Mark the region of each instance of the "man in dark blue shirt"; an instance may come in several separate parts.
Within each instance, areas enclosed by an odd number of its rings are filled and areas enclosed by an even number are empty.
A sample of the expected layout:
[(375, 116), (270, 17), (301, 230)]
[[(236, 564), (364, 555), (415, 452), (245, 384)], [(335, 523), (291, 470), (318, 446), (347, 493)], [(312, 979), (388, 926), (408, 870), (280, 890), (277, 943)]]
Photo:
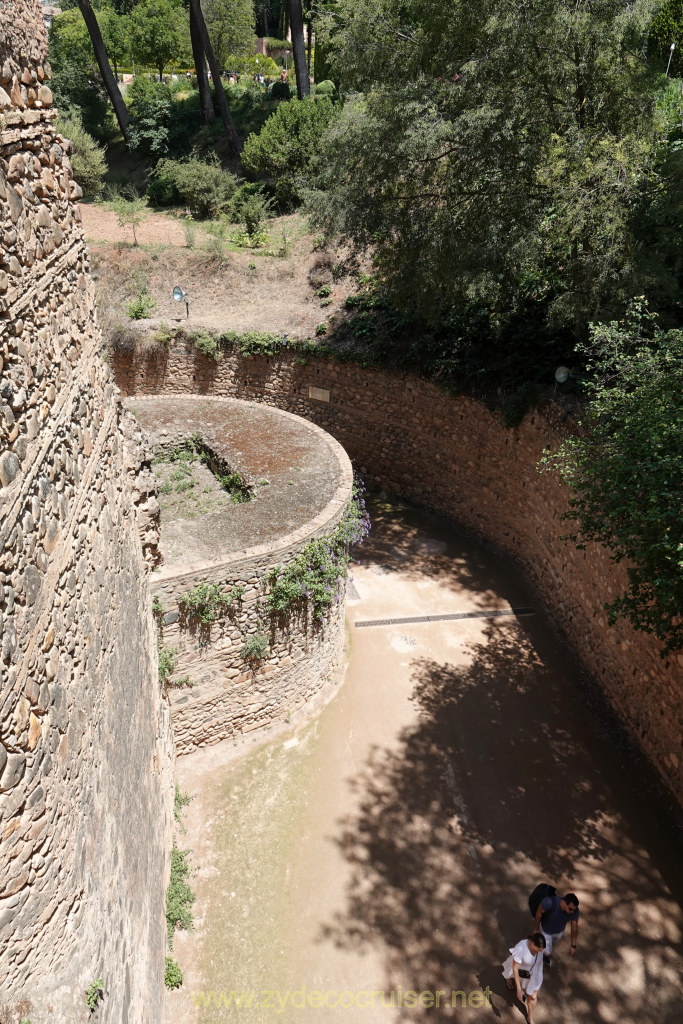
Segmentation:
[(579, 899), (574, 893), (568, 893), (563, 897), (555, 896), (546, 896), (540, 901), (535, 917), (535, 929), (543, 934), (546, 940), (546, 950), (544, 958), (544, 966), (550, 966), (553, 943), (562, 938), (567, 923), (571, 921), (571, 938), (570, 955), (574, 955), (577, 947), (579, 912)]

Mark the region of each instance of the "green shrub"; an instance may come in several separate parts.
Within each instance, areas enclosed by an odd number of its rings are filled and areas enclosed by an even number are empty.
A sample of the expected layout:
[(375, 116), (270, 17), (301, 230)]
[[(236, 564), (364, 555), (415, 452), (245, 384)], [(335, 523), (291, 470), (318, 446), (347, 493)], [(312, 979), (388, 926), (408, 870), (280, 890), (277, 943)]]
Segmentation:
[(131, 113), (131, 124), (129, 133), (130, 145), (144, 155), (156, 159), (170, 153), (182, 155), (190, 151), (193, 137), (202, 125), (198, 93), (193, 91), (186, 95), (186, 83), (168, 84), (156, 81), (138, 74), (127, 90), (126, 101)]
[(224, 217), (206, 225), (206, 232), (207, 234), (202, 247), (209, 261), (222, 265), (225, 261), (228, 238), (228, 226)]
[(313, 161), (320, 151), (321, 141), (329, 124), (338, 116), (339, 110), (326, 96), (318, 104), (308, 100), (294, 100), (279, 105), (276, 111), (268, 118), (260, 132), (249, 137), (242, 152), (242, 164), (246, 171), (253, 175), (269, 179), (277, 183), (276, 190), (283, 178), (287, 183), (289, 198), (292, 202), (298, 202), (300, 198), (296, 180), (310, 170)]
[(341, 582), (346, 576), (350, 560), (349, 549), (350, 545), (362, 542), (369, 532), (370, 522), (363, 498), (363, 486), (357, 479), (354, 483), (353, 496), (338, 525), (329, 537), (325, 537), (309, 542), (293, 560), (284, 566), (276, 566), (267, 574), (268, 592), (266, 606), (271, 614), (288, 614), (292, 608), (307, 606), (311, 608), (314, 619), (321, 623), (328, 609), (337, 601)]
[(270, 97), (274, 100), (290, 100), (292, 95), (290, 87), (286, 82), (278, 81), (273, 84), (270, 91)]
[(234, 223), (245, 222), (245, 209), (255, 197), (264, 203), (264, 207), (268, 207), (270, 202), (267, 196), (263, 185), (259, 183), (247, 182), (239, 186), (231, 198), (227, 214), (228, 218)]
[(197, 350), (208, 358), (217, 361), (220, 355), (221, 349), (220, 339), (216, 335), (203, 331), (196, 331), (188, 334), (188, 339), (193, 342)]
[(85, 996), (86, 1005), (93, 1014), (104, 997), (104, 982), (102, 978), (96, 978), (91, 983), (86, 991)]
[(189, 851), (182, 851), (174, 844), (171, 853), (171, 870), (169, 883), (166, 896), (166, 917), (169, 948), (172, 950), (173, 936), (176, 929), (191, 930), (193, 925), (193, 917), (191, 909), (196, 897), (189, 884), (188, 880), (190, 876)]
[(220, 337), (221, 345), (237, 348), (243, 356), (260, 355), (272, 356), (279, 353), (283, 344), (283, 336), (265, 332), (248, 332), (241, 334), (234, 332), (225, 332)]
[(166, 956), (165, 963), (164, 984), (167, 989), (172, 990), (181, 987), (183, 980), (183, 972), (176, 960), (172, 957)]
[(335, 95), (337, 91), (334, 82), (330, 80), (325, 80), (319, 83), (316, 83), (315, 88), (315, 96), (329, 96), (331, 97)]
[(71, 159), (74, 177), (83, 190), (84, 198), (100, 199), (104, 186), (104, 177), (107, 171), (107, 165), (105, 155), (105, 147), (100, 146), (90, 134), (84, 129), (81, 117), (76, 113), (59, 116), (55, 126), (58, 132), (72, 142), (73, 148)]
[(177, 664), (176, 649), (165, 646), (160, 646), (158, 653), (158, 670), (159, 680), (162, 686), (165, 686), (170, 676), (175, 669)]
[(156, 300), (149, 293), (145, 287), (138, 294), (126, 307), (127, 313), (130, 319), (135, 320), (146, 319), (150, 317), (156, 305)]
[(222, 590), (220, 584), (203, 581), (179, 597), (178, 604), (181, 610), (186, 617), (200, 622), (205, 625), (209, 625), (227, 613), (231, 606), (243, 596), (244, 588), (239, 586), (232, 588), (231, 592), (227, 593)]
[(194, 216), (200, 219), (212, 219), (228, 209), (231, 200), (237, 188), (237, 177), (221, 167), (217, 159), (214, 155), (207, 160), (202, 160), (197, 157), (193, 157), (186, 160), (160, 159), (152, 173), (148, 193), (151, 199), (159, 205), (184, 204)]
[(268, 199), (261, 193), (255, 193), (246, 198), (242, 204), (242, 217), (248, 237), (253, 242), (266, 233), (262, 228), (262, 221), (267, 217), (271, 210), (272, 206), (272, 200)]
[(260, 631), (248, 636), (245, 640), (242, 650), (242, 657), (247, 662), (257, 662), (263, 660), (269, 652), (269, 644), (267, 636)]

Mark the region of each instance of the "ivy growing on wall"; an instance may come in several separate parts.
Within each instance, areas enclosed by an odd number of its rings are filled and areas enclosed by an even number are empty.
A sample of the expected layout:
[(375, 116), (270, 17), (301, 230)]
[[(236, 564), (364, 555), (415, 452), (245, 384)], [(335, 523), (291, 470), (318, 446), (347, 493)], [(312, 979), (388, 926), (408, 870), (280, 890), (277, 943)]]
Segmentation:
[(322, 623), (329, 608), (338, 601), (341, 582), (346, 578), (350, 561), (349, 548), (355, 544), (360, 544), (369, 533), (370, 521), (363, 496), (365, 487), (357, 477), (354, 481), (353, 495), (339, 523), (330, 536), (313, 540), (286, 566), (275, 566), (266, 577), (268, 592), (266, 598), (266, 609), (272, 614), (287, 615), (298, 608), (303, 610), (306, 606), (311, 609), (314, 620)]

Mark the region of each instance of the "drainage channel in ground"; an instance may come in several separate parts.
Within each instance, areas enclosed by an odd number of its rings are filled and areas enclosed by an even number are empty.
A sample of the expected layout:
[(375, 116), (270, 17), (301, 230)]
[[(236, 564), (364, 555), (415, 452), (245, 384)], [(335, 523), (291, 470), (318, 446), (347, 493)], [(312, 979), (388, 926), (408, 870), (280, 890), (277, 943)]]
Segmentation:
[(680, 1021), (681, 934), (683, 929), (679, 836), (660, 814), (642, 765), (619, 743), (619, 734), (551, 628), (537, 599), (513, 570), (433, 516), (386, 505), (374, 508), (374, 527), (354, 576), (348, 608), (350, 655), (346, 678), (314, 721), (292, 722), (276, 735), (225, 744), (178, 760), (180, 787), (195, 796), (186, 813), (184, 845), (194, 852), (197, 921), (194, 933), (177, 933), (174, 952), (185, 969), (185, 986), (167, 997), (167, 1023), (352, 1021), (362, 1024), (422, 1020), (523, 1021), (506, 993), (499, 966), (511, 946), (531, 930), (526, 897), (540, 879), (579, 893), (583, 914), (576, 957), (570, 958), (565, 938), (545, 979), (535, 1019), (540, 1024), (673, 1024)]

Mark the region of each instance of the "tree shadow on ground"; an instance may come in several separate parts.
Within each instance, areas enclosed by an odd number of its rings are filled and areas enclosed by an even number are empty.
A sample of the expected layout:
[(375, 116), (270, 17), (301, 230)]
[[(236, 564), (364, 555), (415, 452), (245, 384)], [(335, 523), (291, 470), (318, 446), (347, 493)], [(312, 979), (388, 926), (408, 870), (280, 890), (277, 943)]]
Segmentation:
[[(389, 573), (400, 569), (401, 578), (413, 584), (427, 580), (438, 582), (442, 594), (465, 595), (469, 609), (474, 605), (489, 609), (529, 602), (532, 589), (523, 579), (517, 569), (503, 581), (500, 572), (501, 558), (491, 554), (478, 542), (474, 542), (465, 534), (458, 534), (452, 523), (437, 516), (400, 503), (379, 500), (376, 495), (368, 498), (368, 508), (372, 524), (371, 532), (362, 549), (353, 548), (353, 556), (372, 571)], [(429, 522), (429, 534), (425, 533), (425, 521)]]
[(612, 739), (600, 718), (564, 672), (563, 655), (541, 656), (530, 631), (514, 623), (488, 623), (483, 640), (470, 646), (468, 664), (455, 666), (426, 659), (415, 661), (413, 698), (420, 712), (419, 726), (404, 731), (397, 750), (375, 749), (363, 770), (351, 781), (360, 811), (337, 840), (352, 870), (346, 911), (326, 929), (323, 938), (346, 950), (380, 945), (386, 954), (387, 990), (402, 987), (430, 991), (492, 987), (492, 1008), (407, 1010), (398, 1019), (476, 1020), (484, 1013), (521, 1021), (504, 988), (499, 967), (509, 948), (532, 929), (526, 899), (538, 881), (547, 880), (581, 895), (583, 915), (578, 954), (570, 960), (565, 937), (542, 989), (537, 1019), (558, 1024), (588, 1020), (601, 1024), (673, 1024), (680, 1021), (681, 931), (683, 924), (679, 844), (634, 783), (640, 767)]

